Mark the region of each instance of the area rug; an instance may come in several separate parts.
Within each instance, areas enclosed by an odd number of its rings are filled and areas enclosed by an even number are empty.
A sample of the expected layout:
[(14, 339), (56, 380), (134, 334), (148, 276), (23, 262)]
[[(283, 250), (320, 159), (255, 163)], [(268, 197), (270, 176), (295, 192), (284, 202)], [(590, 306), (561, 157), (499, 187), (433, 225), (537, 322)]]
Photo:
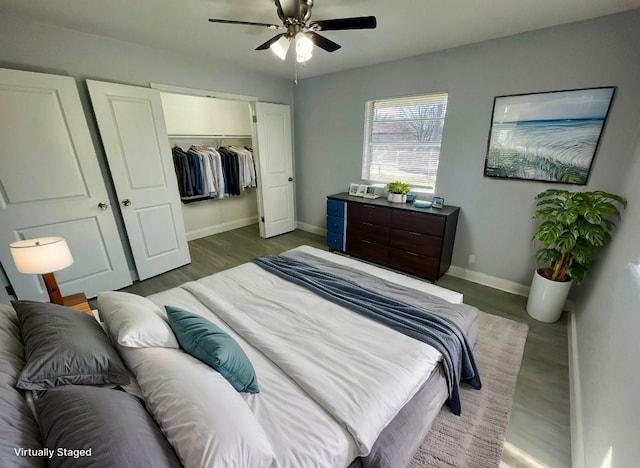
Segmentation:
[(528, 328), (526, 324), (481, 312), (479, 318), (479, 336), (474, 353), (481, 377), (483, 386), (479, 392), (466, 385), (461, 385), (462, 416), (454, 416), (447, 407), (443, 407), (428, 435), (409, 465), (410, 468), (460, 468), (477, 467), (488, 468), (499, 467), (505, 438), (507, 431), (516, 382), (522, 359)]

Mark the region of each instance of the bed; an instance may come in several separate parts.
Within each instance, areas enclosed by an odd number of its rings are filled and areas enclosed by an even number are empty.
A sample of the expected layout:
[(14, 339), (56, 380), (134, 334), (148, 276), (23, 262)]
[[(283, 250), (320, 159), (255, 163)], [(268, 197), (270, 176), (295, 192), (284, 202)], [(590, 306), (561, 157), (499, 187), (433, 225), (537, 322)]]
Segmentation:
[[(190, 467), (407, 467), (444, 403), (452, 400), (450, 373), (442, 363), (444, 355), (432, 347), (302, 285), (288, 277), (275, 274), (257, 260), (145, 298), (121, 292), (104, 292), (97, 299), (103, 328), (90, 317), (53, 304), (24, 301), (0, 308), (0, 462), (1, 466), (32, 467), (47, 465), (43, 457), (52, 454), (48, 466), (83, 467), (87, 458), (56, 454), (57, 448), (69, 448), (90, 457), (95, 466), (124, 465), (159, 468)], [(471, 346), (477, 339), (477, 309), (462, 304), (461, 294), (350, 258), (303, 246), (268, 261), (283, 261), (285, 271), (303, 265), (302, 278), (314, 278), (318, 271), (329, 274), (340, 293), (357, 284), (405, 304), (423, 305), (454, 323)], [(236, 391), (230, 375), (224, 375), (185, 351), (168, 319), (167, 305), (171, 320), (176, 309), (218, 327), (242, 352), (251, 365), (260, 392)]]
[[(407, 465), (431, 426), (441, 406), (452, 396), (441, 364), (442, 355), (431, 346), (389, 328), (250, 262), (147, 298), (153, 306), (142, 305), (137, 297), (132, 305), (119, 293), (106, 293), (98, 297), (99, 308), (114, 343), (139, 384), (146, 406), (186, 467), (250, 466), (255, 467), (330, 467), (363, 466), (396, 467)], [(398, 298), (423, 302), (430, 294), (452, 305), (449, 318), (456, 322), (472, 346), (477, 337), (477, 309), (464, 305), (460, 294), (349, 258), (304, 246), (282, 254), (286, 257), (343, 273), (351, 279)], [(221, 374), (182, 350), (167, 331), (165, 305), (204, 317), (232, 337), (240, 346), (255, 369), (260, 393), (237, 392)]]

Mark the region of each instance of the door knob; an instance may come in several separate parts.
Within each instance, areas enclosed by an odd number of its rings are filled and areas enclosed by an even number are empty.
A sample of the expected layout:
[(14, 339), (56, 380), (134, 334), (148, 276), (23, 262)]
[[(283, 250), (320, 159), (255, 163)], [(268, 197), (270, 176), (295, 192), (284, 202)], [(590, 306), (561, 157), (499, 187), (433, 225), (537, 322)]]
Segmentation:
[(108, 204), (101, 202), (99, 203), (98, 204), (98, 208), (101, 210), (106, 210), (109, 206)]
[(126, 207), (130, 206), (131, 205), (131, 201), (128, 199), (126, 199), (122, 201), (122, 205)]
[(288, 180), (290, 182), (294, 180), (293, 177), (289, 177)]

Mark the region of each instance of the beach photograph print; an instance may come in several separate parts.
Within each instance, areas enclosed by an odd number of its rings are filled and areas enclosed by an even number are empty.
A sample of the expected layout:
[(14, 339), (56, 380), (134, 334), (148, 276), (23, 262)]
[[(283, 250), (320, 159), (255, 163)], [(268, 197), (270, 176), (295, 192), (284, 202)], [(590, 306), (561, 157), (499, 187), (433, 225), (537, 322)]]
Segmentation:
[(581, 185), (586, 184), (598, 144), (611, 103), (615, 87), (495, 97), (485, 168), (485, 176), (493, 177), (567, 183)]

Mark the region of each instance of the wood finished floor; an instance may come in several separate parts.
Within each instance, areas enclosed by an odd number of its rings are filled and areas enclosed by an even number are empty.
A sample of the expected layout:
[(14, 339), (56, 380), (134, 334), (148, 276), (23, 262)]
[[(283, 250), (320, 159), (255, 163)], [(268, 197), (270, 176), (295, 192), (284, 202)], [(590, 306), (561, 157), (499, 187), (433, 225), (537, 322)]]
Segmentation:
[[(505, 453), (502, 460), (510, 467), (571, 467), (567, 325), (565, 316), (556, 324), (544, 324), (531, 319), (525, 311), (526, 298), (490, 288), (457, 278), (446, 275), (437, 284), (464, 294), (464, 301), (486, 312), (529, 324), (529, 331), (522, 366), (518, 379), (507, 437), (507, 443), (514, 447), (513, 452), (519, 452), (536, 460), (538, 464)], [(185, 282), (203, 277), (244, 263), (258, 256), (277, 254), (304, 244), (326, 249), (324, 237), (299, 230), (270, 239), (260, 239), (257, 225), (243, 228), (195, 240), (188, 243), (193, 263), (141, 282), (137, 282), (122, 290), (145, 296), (178, 286)]]

